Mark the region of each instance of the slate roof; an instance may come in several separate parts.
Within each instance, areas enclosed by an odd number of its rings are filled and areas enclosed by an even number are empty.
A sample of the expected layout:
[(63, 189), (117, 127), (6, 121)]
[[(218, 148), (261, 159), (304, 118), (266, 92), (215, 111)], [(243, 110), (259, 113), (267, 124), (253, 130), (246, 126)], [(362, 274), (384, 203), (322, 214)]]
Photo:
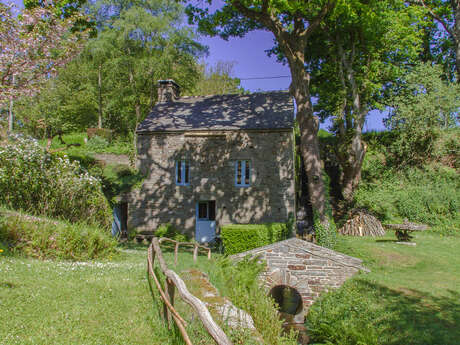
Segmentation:
[(228, 130), (243, 129), (252, 130), (289, 129), (293, 128), (294, 118), (294, 107), (292, 98), (287, 91), (256, 93), (245, 95), (222, 95), (191, 97), (183, 97), (173, 102), (161, 103), (155, 105), (151, 112), (144, 121), (137, 126), (137, 133), (146, 133), (160, 131), (218, 130)]

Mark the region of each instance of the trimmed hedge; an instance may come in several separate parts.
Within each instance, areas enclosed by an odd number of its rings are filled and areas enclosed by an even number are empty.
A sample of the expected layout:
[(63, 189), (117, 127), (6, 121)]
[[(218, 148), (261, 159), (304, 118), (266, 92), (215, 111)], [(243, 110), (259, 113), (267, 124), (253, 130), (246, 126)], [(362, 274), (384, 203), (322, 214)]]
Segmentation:
[(230, 255), (246, 251), (263, 246), (286, 239), (289, 237), (290, 230), (288, 225), (284, 223), (269, 223), (265, 224), (235, 224), (225, 225), (221, 227), (221, 236), (226, 254)]

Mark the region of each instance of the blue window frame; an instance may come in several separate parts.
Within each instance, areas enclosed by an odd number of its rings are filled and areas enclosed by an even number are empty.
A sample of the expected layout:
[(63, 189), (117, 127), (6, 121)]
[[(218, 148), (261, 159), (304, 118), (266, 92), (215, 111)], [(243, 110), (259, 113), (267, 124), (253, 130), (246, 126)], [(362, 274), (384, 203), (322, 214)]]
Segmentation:
[(251, 164), (249, 160), (237, 160), (235, 166), (235, 185), (239, 187), (246, 187), (250, 185), (251, 171)]
[(190, 181), (190, 165), (188, 160), (182, 159), (176, 161), (176, 185), (183, 185), (181, 186), (189, 185)]

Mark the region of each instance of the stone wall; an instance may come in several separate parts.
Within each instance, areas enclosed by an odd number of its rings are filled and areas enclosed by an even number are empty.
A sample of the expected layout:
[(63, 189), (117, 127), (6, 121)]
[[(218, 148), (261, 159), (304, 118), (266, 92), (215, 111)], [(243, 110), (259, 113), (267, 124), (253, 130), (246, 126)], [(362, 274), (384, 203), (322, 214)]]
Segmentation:
[(280, 285), (287, 285), (297, 290), (302, 297), (304, 311), (305, 313), (317, 297), (322, 293), (332, 288), (340, 287), (347, 279), (351, 277), (359, 271), (369, 271), (362, 264), (362, 260), (345, 255), (340, 253), (297, 238), (292, 238), (287, 240), (276, 243), (232, 256), (231, 258), (238, 260), (248, 255), (252, 257), (258, 257), (260, 261), (266, 262), (266, 270), (262, 273), (261, 278), (266, 289), (269, 291), (274, 287)]
[[(231, 223), (251, 223), (286, 222), (290, 213), (294, 213), (295, 205), (293, 145), (293, 132), (289, 131), (214, 131), (146, 134), (138, 136), (138, 169), (147, 176), (140, 190), (131, 193), (128, 198), (128, 228), (141, 232), (152, 231), (163, 223), (171, 223), (179, 229), (192, 235), (195, 229), (196, 205), (198, 201), (216, 200), (216, 226)], [(252, 171), (250, 187), (235, 187), (235, 160), (251, 160)], [(175, 162), (179, 159), (187, 159), (190, 163), (190, 185), (178, 187), (175, 183)]]

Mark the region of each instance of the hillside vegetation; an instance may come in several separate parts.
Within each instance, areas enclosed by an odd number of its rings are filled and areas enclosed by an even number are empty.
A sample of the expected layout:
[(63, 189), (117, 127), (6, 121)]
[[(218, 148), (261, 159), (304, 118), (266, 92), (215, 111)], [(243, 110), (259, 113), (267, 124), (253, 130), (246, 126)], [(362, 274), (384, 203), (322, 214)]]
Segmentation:
[[(343, 209), (363, 208), (368, 210), (375, 215), (384, 223), (399, 223), (406, 219), (410, 221), (427, 224), (435, 231), (446, 234), (452, 234), (460, 232), (460, 160), (460, 128), (441, 130), (436, 135), (429, 152), (421, 150), (412, 154), (418, 159), (410, 162), (401, 161), (399, 150), (395, 145), (395, 138), (398, 134), (393, 131), (365, 133), (364, 138), (367, 144), (367, 150), (362, 167), (360, 184), (355, 193), (353, 202), (349, 205), (344, 205), (340, 198), (340, 193), (338, 182), (340, 170), (337, 166), (334, 148), (337, 142), (332, 135), (323, 131), (321, 136), (323, 151), (330, 183), (330, 191), (333, 204), (336, 208), (336, 220), (340, 226), (346, 220), (349, 214)], [(425, 155), (425, 159), (417, 158)]]

